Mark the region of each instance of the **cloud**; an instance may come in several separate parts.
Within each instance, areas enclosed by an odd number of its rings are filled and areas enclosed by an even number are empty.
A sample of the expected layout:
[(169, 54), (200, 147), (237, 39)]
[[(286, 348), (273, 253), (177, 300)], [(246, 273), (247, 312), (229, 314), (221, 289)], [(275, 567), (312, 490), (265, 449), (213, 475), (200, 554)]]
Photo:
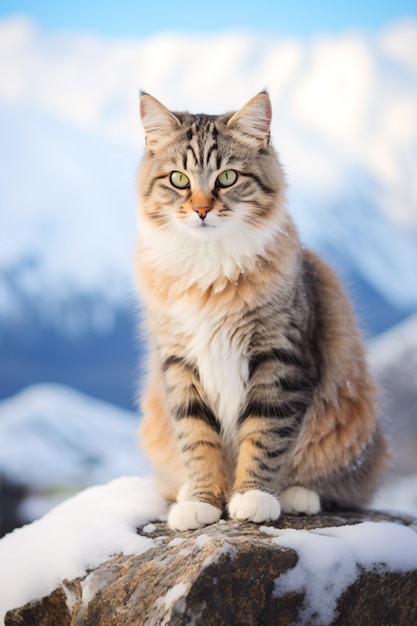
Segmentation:
[(354, 152), (357, 147), (357, 138), (362, 136), (367, 130), (369, 123), (368, 115), (374, 88), (375, 69), (370, 48), (365, 40), (357, 35), (333, 39), (325, 39), (314, 43), (308, 58), (308, 63), (294, 91), (295, 114), (302, 124), (319, 133), (341, 147), (346, 152)]

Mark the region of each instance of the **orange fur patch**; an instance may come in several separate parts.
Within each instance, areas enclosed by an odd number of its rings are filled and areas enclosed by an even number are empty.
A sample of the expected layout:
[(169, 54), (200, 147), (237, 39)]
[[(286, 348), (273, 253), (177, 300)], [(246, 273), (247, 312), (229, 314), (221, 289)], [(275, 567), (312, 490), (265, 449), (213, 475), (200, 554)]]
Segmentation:
[(146, 451), (154, 469), (158, 486), (163, 496), (169, 501), (175, 501), (179, 490), (186, 481), (186, 473), (178, 445), (178, 440), (164, 399), (165, 391), (161, 383), (154, 378), (145, 395), (142, 402), (143, 416), (139, 430), (141, 445)]

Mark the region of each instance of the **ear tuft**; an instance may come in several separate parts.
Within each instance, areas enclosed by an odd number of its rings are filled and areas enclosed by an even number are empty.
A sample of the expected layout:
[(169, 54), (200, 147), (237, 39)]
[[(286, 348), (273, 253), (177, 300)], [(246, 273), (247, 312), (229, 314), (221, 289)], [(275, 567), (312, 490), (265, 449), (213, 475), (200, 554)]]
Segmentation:
[(160, 147), (169, 140), (170, 134), (181, 126), (181, 123), (176, 116), (172, 113), (162, 104), (156, 99), (145, 92), (141, 92), (140, 103), (140, 114), (146, 137), (146, 146), (152, 149), (156, 149)]
[(250, 100), (238, 111), (234, 114), (228, 122), (228, 126), (235, 127), (239, 129), (246, 137), (257, 140), (264, 147), (268, 146), (270, 133), (270, 127), (272, 116), (272, 106), (269, 96), (266, 91), (262, 91)]

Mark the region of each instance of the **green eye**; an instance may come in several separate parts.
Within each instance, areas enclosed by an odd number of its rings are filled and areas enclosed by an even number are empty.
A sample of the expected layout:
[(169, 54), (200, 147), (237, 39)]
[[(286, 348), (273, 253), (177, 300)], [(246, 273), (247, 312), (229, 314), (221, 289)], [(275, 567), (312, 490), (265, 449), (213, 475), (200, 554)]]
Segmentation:
[(177, 171), (173, 171), (170, 176), (170, 181), (173, 186), (177, 188), (182, 189), (188, 188), (190, 184), (190, 180), (189, 179), (186, 175), (181, 172)]
[(226, 170), (220, 174), (217, 178), (216, 182), (219, 187), (224, 188), (232, 186), (236, 181), (238, 176), (236, 171), (232, 169), (228, 169), (230, 170)]

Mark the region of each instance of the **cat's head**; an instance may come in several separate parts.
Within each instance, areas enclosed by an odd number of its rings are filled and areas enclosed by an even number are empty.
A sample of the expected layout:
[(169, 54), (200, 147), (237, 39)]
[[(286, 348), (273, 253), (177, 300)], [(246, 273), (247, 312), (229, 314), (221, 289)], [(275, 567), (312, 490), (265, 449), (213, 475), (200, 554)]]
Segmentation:
[(141, 94), (140, 111), (146, 138), (146, 149), (139, 173), (139, 190), (142, 214), (160, 228), (176, 231), (180, 229), (193, 237), (201, 239), (220, 239), (231, 232), (267, 229), (283, 210), (285, 185), (282, 170), (275, 152), (270, 144), (271, 103), (267, 93), (261, 92), (244, 105), (239, 111), (218, 116), (172, 112), (149, 94)]

